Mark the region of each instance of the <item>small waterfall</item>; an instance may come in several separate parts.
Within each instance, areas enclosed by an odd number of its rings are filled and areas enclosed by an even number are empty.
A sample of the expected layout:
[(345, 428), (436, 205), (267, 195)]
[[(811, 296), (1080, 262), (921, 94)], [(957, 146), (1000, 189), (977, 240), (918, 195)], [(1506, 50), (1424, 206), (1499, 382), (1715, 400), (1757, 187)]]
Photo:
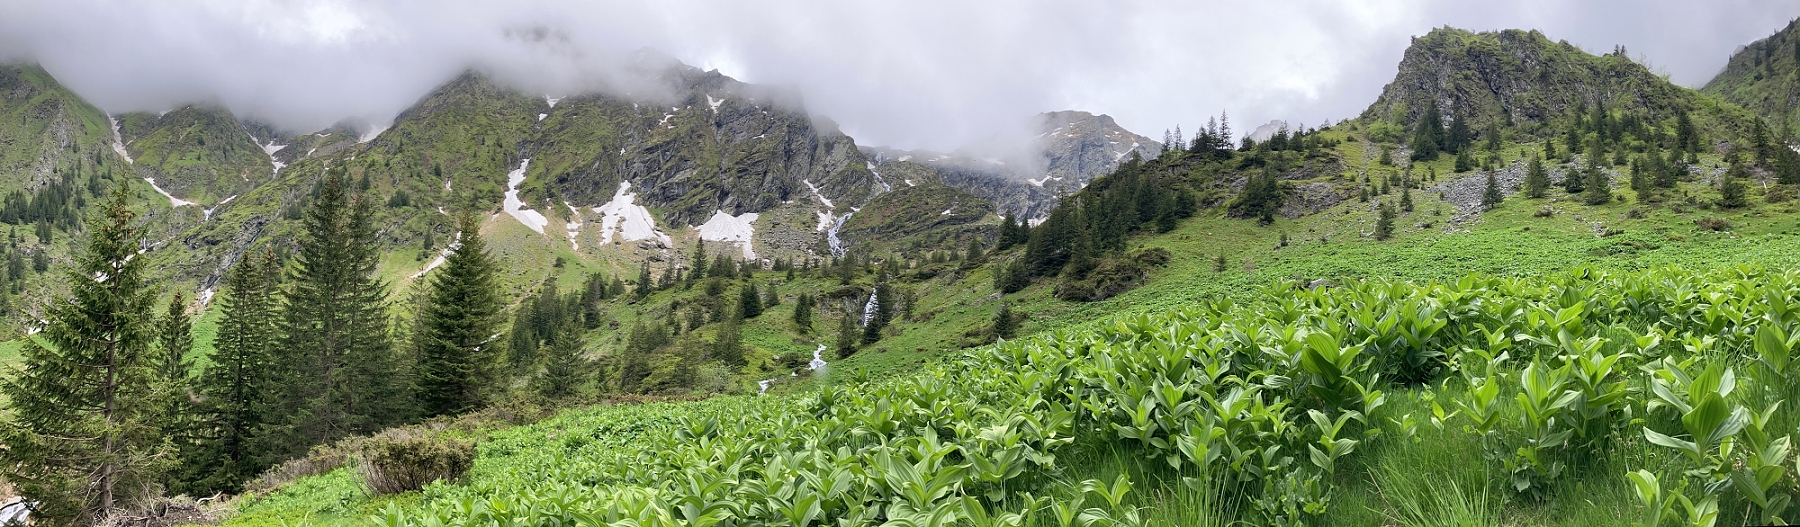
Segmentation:
[[(814, 350), (812, 359), (808, 365), (808, 369), (817, 372), (821, 372), (826, 368), (827, 364), (822, 357), (823, 352), (827, 349), (826, 345), (821, 344)], [(759, 391), (759, 395), (766, 393), (775, 381), (775, 377), (758, 381)]]
[(842, 242), (838, 236), (839, 231), (854, 212), (850, 212), (836, 219), (837, 220), (827, 232), (827, 237), (830, 248), (835, 257), (843, 257), (846, 252)]
[(864, 310), (861, 321), (861, 325), (866, 327), (872, 320), (875, 315), (878, 308), (878, 292), (872, 292), (869, 299), (864, 306)]

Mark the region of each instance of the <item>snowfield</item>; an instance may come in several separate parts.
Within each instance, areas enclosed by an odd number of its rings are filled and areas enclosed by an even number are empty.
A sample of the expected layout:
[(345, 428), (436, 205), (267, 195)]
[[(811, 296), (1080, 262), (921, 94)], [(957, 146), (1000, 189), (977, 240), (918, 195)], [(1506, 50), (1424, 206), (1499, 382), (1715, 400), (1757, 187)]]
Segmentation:
[(747, 213), (734, 217), (722, 211), (716, 211), (714, 215), (706, 222), (696, 228), (702, 240), (718, 242), (736, 243), (741, 246), (745, 259), (755, 259), (752, 241), (754, 237), (754, 223), (758, 218), (758, 213)]
[(549, 220), (542, 214), (527, 208), (519, 197), (519, 186), (526, 178), (525, 174), (530, 158), (523, 160), (519, 168), (508, 174), (508, 189), (504, 196), (503, 208), (507, 214), (511, 215), (523, 224), (542, 235)]
[(659, 240), (664, 246), (673, 247), (671, 238), (656, 229), (654, 219), (645, 207), (635, 204), (635, 194), (630, 192), (630, 183), (623, 180), (612, 201), (599, 207), (594, 207), (593, 211), (602, 215), (601, 245), (611, 244), (616, 231), (621, 241)]

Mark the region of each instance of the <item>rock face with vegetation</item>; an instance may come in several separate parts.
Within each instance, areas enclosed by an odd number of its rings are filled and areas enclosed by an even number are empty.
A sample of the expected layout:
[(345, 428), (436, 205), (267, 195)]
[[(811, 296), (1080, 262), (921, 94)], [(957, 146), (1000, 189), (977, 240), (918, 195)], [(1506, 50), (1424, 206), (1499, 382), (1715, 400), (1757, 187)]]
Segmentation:
[(1164, 143), (1131, 132), (1118, 125), (1110, 116), (1078, 111), (1059, 111), (1039, 114), (1031, 119), (1025, 130), (1033, 136), (1023, 141), (1005, 137), (998, 137), (968, 145), (948, 154), (925, 151), (903, 151), (887, 149), (870, 149), (877, 162), (909, 161), (925, 165), (939, 172), (946, 184), (962, 189), (994, 202), (999, 211), (1010, 212), (1026, 218), (1042, 218), (1055, 206), (1059, 196), (1079, 190), (1095, 177), (1111, 172), (1134, 154), (1147, 160), (1161, 154)]
[(876, 245), (891, 249), (931, 250), (937, 248), (963, 248), (972, 240), (977, 240), (984, 246), (989, 245), (994, 234), (994, 208), (991, 202), (971, 193), (939, 183), (915, 181), (915, 185), (905, 186), (877, 196), (844, 223), (838, 235), (845, 242), (857, 247)]
[(229, 110), (213, 105), (190, 104), (162, 113), (131, 113), (117, 117), (122, 144), (133, 160), (132, 166), (139, 177), (155, 180), (156, 186), (179, 198), (209, 207), (269, 181), (274, 169), (270, 158), (247, 130)]
[(0, 185), (7, 192), (18, 190), (32, 192), (50, 183), (64, 168), (95, 167), (112, 157), (109, 148), (111, 133), (105, 114), (65, 88), (36, 64), (0, 65)]
[(1441, 28), (1413, 39), (1393, 80), (1361, 116), (1364, 121), (1373, 123), (1370, 132), (1383, 140), (1403, 139), (1426, 113), (1435, 109), (1446, 125), (1466, 117), (1466, 128), (1477, 135), (1492, 123), (1538, 138), (1553, 133), (1572, 116), (1589, 112), (1599, 106), (1637, 116), (1651, 123), (1673, 122), (1681, 113), (1689, 113), (1707, 135), (1736, 134), (1751, 125), (1744, 112), (1673, 84), (1628, 57), (1624, 49), (1597, 56), (1564, 41), (1553, 41), (1538, 31), (1510, 30), (1478, 33), (1452, 28)]
[(1731, 56), (1723, 70), (1703, 87), (1701, 91), (1754, 112), (1765, 119), (1780, 132), (1783, 140), (1792, 141), (1795, 133), (1800, 133), (1796, 121), (1800, 116), (1800, 71), (1800, 34), (1794, 21), (1769, 37), (1751, 43), (1739, 49)]

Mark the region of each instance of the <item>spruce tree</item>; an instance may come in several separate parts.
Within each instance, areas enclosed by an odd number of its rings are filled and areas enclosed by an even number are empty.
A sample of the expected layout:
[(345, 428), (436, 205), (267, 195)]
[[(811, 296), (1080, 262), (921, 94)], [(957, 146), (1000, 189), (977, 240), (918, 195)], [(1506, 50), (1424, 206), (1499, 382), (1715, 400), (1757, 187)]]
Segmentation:
[[(1444, 142), (1444, 131), (1440, 112), (1434, 101), (1424, 114), (1416, 127), (1411, 145), (1412, 149), (1411, 159), (1415, 161), (1429, 161), (1436, 160)], [(1383, 158), (1387, 158), (1385, 150)]]
[(10, 414), (0, 426), (0, 477), (16, 486), (17, 492), (36, 502), (33, 519), (44, 524), (92, 524), (109, 511), (134, 505), (132, 498), (146, 495), (161, 480), (157, 459), (165, 455), (157, 424), (162, 417), (151, 400), (154, 375), (149, 363), (156, 332), (153, 324), (154, 296), (143, 274), (147, 258), (136, 258), (144, 241), (144, 227), (129, 207), (127, 185), (119, 185), (106, 205), (93, 217), (86, 249), (67, 270), (65, 297), (48, 304), (44, 330), (22, 347), (22, 368), (12, 369), (0, 385), (9, 400)]
[[(479, 232), (480, 225), (472, 215), (460, 218), (457, 239), (441, 266), (433, 270), (429, 295), (420, 326), (416, 388), (416, 396), (422, 412), (427, 417), (460, 413), (480, 407), (499, 383), (499, 334), (503, 307), (496, 281), (498, 266), (488, 252)], [(581, 326), (573, 317), (563, 316), (558, 325)]]
[(1017, 328), (1017, 322), (1010, 309), (1009, 305), (1003, 303), (996, 312), (992, 326), (993, 333), (997, 339), (1010, 339), (1014, 338)]
[(712, 344), (711, 357), (734, 371), (746, 365), (742, 341), (741, 330), (742, 318), (735, 315), (729, 316), (719, 326)]
[(1526, 197), (1535, 199), (1544, 197), (1551, 184), (1546, 170), (1541, 159), (1533, 155), (1529, 162), (1523, 186)]
[(1484, 210), (1493, 208), (1497, 206), (1502, 202), (1504, 198), (1498, 183), (1494, 172), (1490, 171), (1487, 173), (1483, 196), (1482, 205)]
[(740, 317), (745, 319), (754, 318), (760, 315), (763, 310), (759, 292), (754, 282), (743, 286), (740, 291), (740, 296), (737, 311)]
[(874, 309), (872, 313), (868, 313), (863, 329), (862, 344), (871, 344), (881, 339), (881, 333), (887, 324), (892, 318), (897, 300), (894, 290), (885, 278), (878, 281), (870, 299)]
[(846, 308), (840, 320), (836, 342), (835, 351), (837, 357), (841, 359), (849, 357), (855, 353), (858, 340), (858, 327), (855, 312)]
[(1585, 185), (1586, 179), (1583, 174), (1578, 172), (1574, 167), (1570, 167), (1565, 175), (1563, 183), (1565, 191), (1572, 196), (1584, 192), (1586, 187)]
[(801, 334), (806, 334), (811, 332), (812, 328), (812, 317), (814, 309), (814, 301), (811, 293), (801, 292), (795, 302), (793, 316), (793, 322)]
[[(1402, 213), (1411, 213), (1414, 208), (1414, 203), (1410, 193), (1410, 189), (1403, 189), (1399, 205)], [(1285, 240), (1287, 234), (1283, 233), (1283, 244), (1285, 247)]]
[(1743, 179), (1746, 175), (1746, 171), (1737, 158), (1733, 156), (1730, 167), (1720, 179), (1720, 192), (1721, 196), (1717, 203), (1719, 207), (1729, 209), (1743, 208), (1748, 205), (1747, 190)]
[(1387, 240), (1392, 236), (1394, 225), (1395, 213), (1392, 207), (1388, 203), (1382, 202), (1377, 208), (1378, 215), (1374, 233), (1375, 240)]
[(1610, 186), (1610, 179), (1604, 171), (1596, 164), (1590, 163), (1586, 171), (1584, 184), (1586, 188), (1582, 196), (1583, 202), (1589, 205), (1597, 205), (1610, 202), (1612, 198)]
[(198, 384), (200, 397), (197, 445), (192, 456), (184, 456), (183, 469), (195, 495), (240, 492), (243, 483), (262, 471), (270, 462), (253, 439), (272, 417), (267, 413), (275, 383), (272, 356), (276, 327), (274, 319), (276, 300), (274, 296), (280, 277), (280, 269), (273, 252), (265, 251), (260, 255), (246, 254), (227, 274), (223, 293), (217, 303), (222, 314), (209, 362)]
[[(186, 312), (185, 295), (176, 291), (167, 307), (164, 316), (156, 320), (157, 339), (150, 362), (155, 374), (154, 389), (161, 417), (158, 423), (160, 435), (174, 447), (181, 459), (191, 455), (194, 445), (194, 365), (188, 354), (192, 351), (194, 342), (191, 331), (191, 321)], [(187, 476), (171, 472), (167, 481), (169, 488), (178, 492), (188, 490)]]
[(582, 353), (583, 336), (580, 327), (572, 321), (563, 321), (557, 328), (541, 356), (542, 373), (533, 379), (532, 387), (541, 396), (554, 399), (572, 396), (583, 382), (588, 366), (587, 360)]
[(285, 391), (276, 414), (286, 419), (270, 442), (278, 458), (301, 454), (308, 447), (351, 435), (372, 433), (401, 422), (410, 411), (411, 394), (388, 331), (386, 285), (375, 278), (378, 257), (371, 206), (366, 199), (349, 195), (340, 168), (330, 171), (303, 216), (297, 251), (290, 265), (282, 301), (281, 342), (276, 348)]

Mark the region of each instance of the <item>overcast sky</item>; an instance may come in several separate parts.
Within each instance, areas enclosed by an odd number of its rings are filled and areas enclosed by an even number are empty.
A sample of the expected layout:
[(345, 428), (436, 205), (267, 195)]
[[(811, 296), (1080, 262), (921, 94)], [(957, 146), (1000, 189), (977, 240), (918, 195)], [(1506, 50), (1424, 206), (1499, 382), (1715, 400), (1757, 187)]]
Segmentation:
[(445, 0), (373, 2), (243, 0), (174, 2), (79, 0), (7, 0), (0, 3), (0, 57), (35, 60), (73, 89), (107, 111), (160, 110), (192, 99), (220, 101), (238, 113), (307, 132), (352, 115), (382, 123), (464, 68), (481, 66), (536, 90), (573, 90), (607, 76), (612, 58), (644, 46), (748, 82), (797, 85), (813, 113), (831, 117), (861, 144), (946, 149), (988, 136), (1041, 111), (1072, 109), (1111, 114), (1125, 127), (1152, 137), (1179, 123), (1188, 128), (1228, 109), (1239, 131), (1275, 118), (1309, 124), (1357, 116), (1392, 76), (1410, 37), (1446, 25), (1472, 29), (1535, 28), (1598, 53), (1622, 44), (1682, 85), (1699, 86), (1717, 72), (1735, 47), (1769, 35), (1800, 13), (1800, 0), (1472, 1), (1383, 0), (1219, 1), (914, 0), (883, 2), (840, 0), (685, 1), (681, 0), (481, 2)]

